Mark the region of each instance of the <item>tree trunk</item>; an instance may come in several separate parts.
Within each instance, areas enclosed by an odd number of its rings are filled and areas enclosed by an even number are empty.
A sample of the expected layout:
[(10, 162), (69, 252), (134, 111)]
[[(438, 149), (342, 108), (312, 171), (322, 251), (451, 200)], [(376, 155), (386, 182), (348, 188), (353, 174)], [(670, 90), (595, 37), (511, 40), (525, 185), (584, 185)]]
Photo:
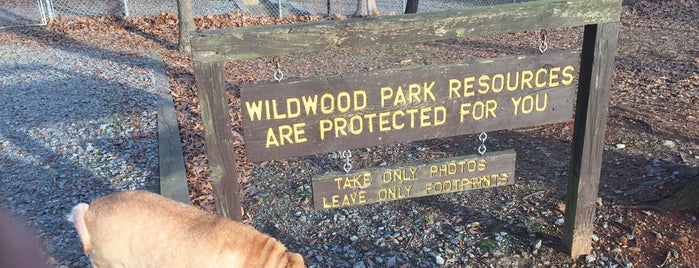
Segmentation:
[(181, 52), (187, 53), (191, 52), (190, 38), (191, 32), (195, 30), (193, 18), (193, 9), (192, 0), (177, 0), (178, 10), (178, 24), (179, 30), (178, 51)]
[(406, 14), (417, 13), (418, 7), (418, 1), (420, 0), (407, 0), (406, 5), (406, 7), (404, 13)]
[(357, 8), (353, 16), (358, 17), (367, 17), (372, 16), (379, 15), (379, 11), (377, 7), (376, 2), (375, 0), (357, 0)]
[(682, 210), (699, 211), (699, 176), (695, 176), (687, 181), (681, 186), (679, 191), (658, 203), (659, 207), (669, 210)]

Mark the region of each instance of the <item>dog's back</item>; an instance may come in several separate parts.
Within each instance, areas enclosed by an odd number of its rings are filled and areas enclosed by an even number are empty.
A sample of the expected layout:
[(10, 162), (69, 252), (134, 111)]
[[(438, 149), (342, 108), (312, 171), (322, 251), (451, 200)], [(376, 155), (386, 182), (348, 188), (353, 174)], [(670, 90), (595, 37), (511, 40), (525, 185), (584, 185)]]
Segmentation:
[(95, 267), (276, 267), (305, 267), (300, 254), (287, 252), (285, 246), (273, 238), (259, 232), (250, 226), (229, 219), (208, 214), (193, 207), (170, 200), (158, 195), (141, 191), (126, 191), (96, 199), (88, 206), (81, 204), (75, 207), (72, 217), (84, 247)]

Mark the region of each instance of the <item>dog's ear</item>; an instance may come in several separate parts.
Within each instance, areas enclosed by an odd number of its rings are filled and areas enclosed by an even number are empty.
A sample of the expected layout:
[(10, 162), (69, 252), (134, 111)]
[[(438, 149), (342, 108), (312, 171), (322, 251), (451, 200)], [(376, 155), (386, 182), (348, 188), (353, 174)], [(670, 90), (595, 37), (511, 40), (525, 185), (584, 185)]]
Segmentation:
[(89, 204), (81, 203), (72, 208), (71, 212), (68, 216), (68, 221), (73, 223), (76, 230), (83, 245), (83, 249), (85, 254), (89, 256), (91, 247), (90, 236), (88, 232), (84, 217), (89, 208)]
[(306, 268), (303, 258), (300, 254), (291, 252), (287, 252), (288, 259), (289, 261), (287, 265), (287, 268)]

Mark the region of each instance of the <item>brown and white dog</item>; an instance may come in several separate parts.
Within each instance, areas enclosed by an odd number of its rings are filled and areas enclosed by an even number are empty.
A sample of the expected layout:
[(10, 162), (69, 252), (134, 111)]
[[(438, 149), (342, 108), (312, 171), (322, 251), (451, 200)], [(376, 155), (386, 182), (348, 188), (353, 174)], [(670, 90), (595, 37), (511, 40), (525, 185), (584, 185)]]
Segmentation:
[(68, 219), (74, 223), (84, 248), (84, 252), (89, 255), (93, 266), (98, 268), (111, 267), (253, 267), (273, 268), (284, 267), (306, 267), (301, 254), (288, 252), (285, 246), (275, 239), (260, 232), (248, 225), (226, 218), (208, 214), (198, 209), (166, 198), (156, 194), (142, 191), (126, 191), (113, 194), (96, 199), (89, 204), (81, 203), (74, 207)]

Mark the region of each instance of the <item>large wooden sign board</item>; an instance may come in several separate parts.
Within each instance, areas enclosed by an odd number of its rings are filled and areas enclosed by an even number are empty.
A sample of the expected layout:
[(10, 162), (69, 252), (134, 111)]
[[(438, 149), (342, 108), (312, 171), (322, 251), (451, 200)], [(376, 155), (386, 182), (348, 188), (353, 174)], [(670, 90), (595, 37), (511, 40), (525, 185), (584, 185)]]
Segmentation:
[[(564, 121), (571, 115), (572, 99), (570, 95), (569, 74), (579, 72), (574, 117), (573, 140), (567, 193), (563, 240), (574, 258), (591, 251), (591, 236), (593, 228), (611, 80), (620, 18), (621, 0), (539, 0), (491, 7), (480, 7), (407, 15), (268, 26), (198, 31), (192, 33), (191, 40), (196, 83), (204, 131), (211, 180), (218, 214), (242, 220), (237, 170), (238, 163), (234, 152), (223, 67), (223, 61), (323, 51), (327, 49), (409, 43), (555, 28), (585, 26), (579, 65), (566, 61), (576, 57), (561, 56), (562, 61), (557, 61), (548, 55), (518, 59), (496, 59), (491, 63), (481, 62), (466, 66), (421, 67), (417, 69), (335, 77), (277, 84), (288, 88), (289, 95), (272, 96), (267, 85), (245, 86), (243, 109), (247, 150), (255, 151), (248, 158), (256, 161), (303, 154), (360, 147), (393, 142), (443, 137), (506, 128), (512, 128)], [(491, 84), (489, 91), (477, 92), (483, 75), (492, 83), (509, 72), (523, 78), (532, 71), (532, 79), (546, 80), (547, 84), (524, 86), (519, 83), (521, 89), (494, 91), (499, 86)], [(318, 100), (314, 113), (307, 104), (313, 101), (316, 95)], [(546, 70), (546, 79), (540, 69)]]
[(478, 62), (413, 68), (317, 78), (296, 81), (247, 85), (241, 86), (241, 97), (247, 156), (250, 162), (402, 142), (438, 138), (489, 131), (519, 128), (572, 120), (576, 80), (578, 73), (579, 51), (561, 52), (483, 60)]
[(348, 173), (333, 172), (313, 179), (312, 183), (314, 208), (318, 210), (368, 204), (378, 202), (394, 201), (403, 199), (503, 186), (515, 184), (515, 165), (516, 155), (513, 150), (487, 153), (483, 156), (473, 155), (435, 160), (420, 164), (406, 165), (399, 165), (381, 168), (370, 168)]

